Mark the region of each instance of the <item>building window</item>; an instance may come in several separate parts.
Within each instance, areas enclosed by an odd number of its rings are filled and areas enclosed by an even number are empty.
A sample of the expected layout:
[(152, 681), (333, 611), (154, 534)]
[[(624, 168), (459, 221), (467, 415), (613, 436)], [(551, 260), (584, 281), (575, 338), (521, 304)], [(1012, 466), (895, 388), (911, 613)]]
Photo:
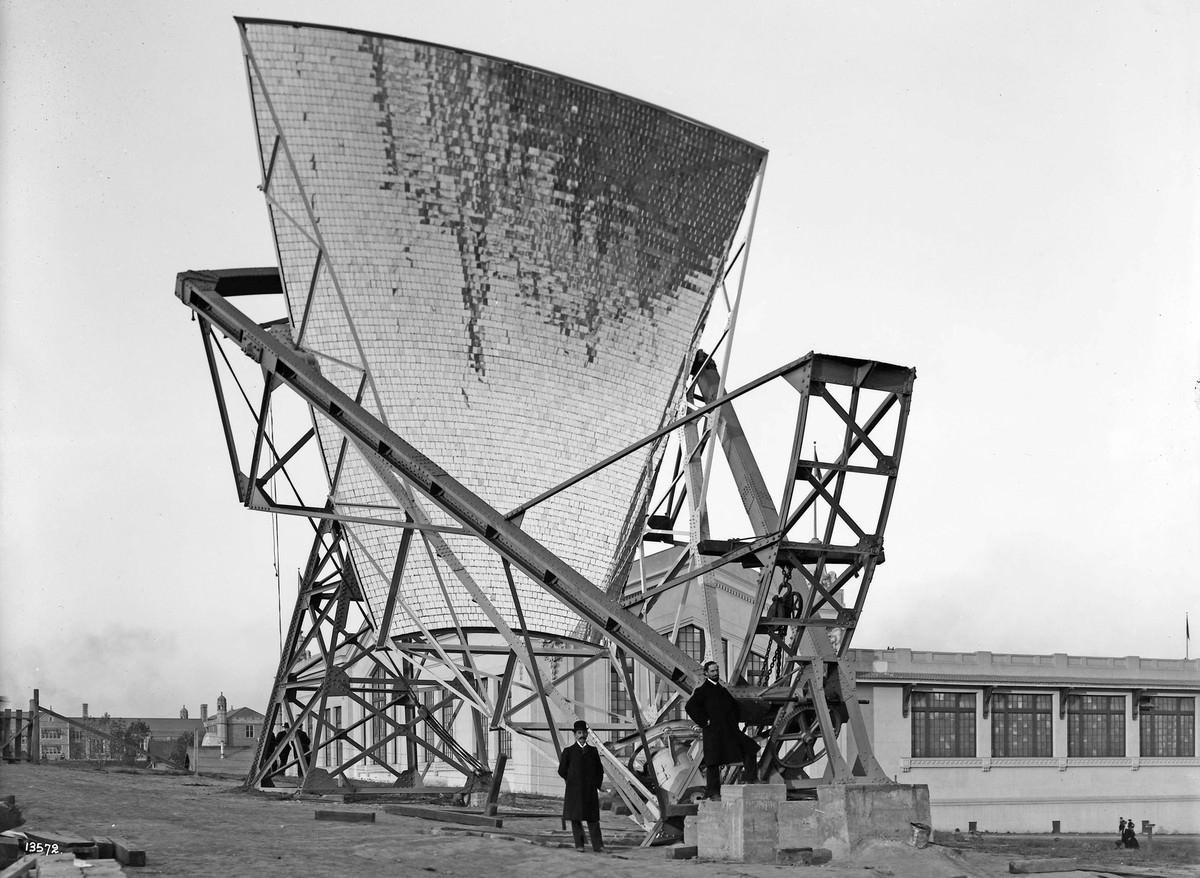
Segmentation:
[[(437, 694), (435, 690), (427, 688), (421, 691), (420, 696), (424, 709), (422, 713), (424, 718), (423, 727), (423, 739), (426, 744), (437, 745), (438, 737), (430, 720), (435, 718), (434, 709)], [(426, 759), (431, 760), (435, 758), (433, 753), (426, 751)]]
[(992, 721), (992, 756), (997, 757), (1051, 757), (1053, 753), (1052, 710), (1052, 696), (1048, 694), (1034, 694), (1002, 693), (993, 695), (991, 703)]
[[(448, 697), (443, 690), (430, 688), (422, 691), (422, 700), (427, 712), (424, 724), (424, 739), (426, 743), (440, 749), (444, 747), (443, 738), (453, 738), (454, 711), (454, 700)], [(431, 761), (439, 757), (434, 753), (428, 750), (425, 757)], [(444, 736), (437, 731), (435, 724), (441, 726), (444, 731)], [(440, 709), (436, 709), (440, 700), (442, 703)]]
[(705, 652), (705, 638), (704, 631), (696, 625), (689, 624), (680, 628), (677, 637), (676, 645), (697, 662), (703, 661)]
[[(609, 669), (609, 707), (610, 717), (613, 722), (620, 722), (624, 720), (632, 720), (633, 714), (633, 700), (625, 685), (624, 678), (621, 672), (610, 664)], [(614, 729), (610, 738), (614, 741), (628, 734), (628, 730)], [(633, 677), (633, 670), (630, 660), (624, 659), (625, 669), (631, 680)]]
[[(678, 647), (697, 662), (703, 662), (705, 653), (705, 637), (703, 629), (693, 624), (689, 624), (679, 628), (675, 642)], [(684, 717), (683, 704), (685, 699), (676, 697), (675, 704), (661, 718), (661, 720), (678, 720)]]
[(334, 734), (337, 736), (335, 740), (336, 765), (341, 767), (343, 760), (343, 741), (341, 737), (342, 725), (342, 706), (335, 706), (333, 709)]
[(1195, 697), (1153, 697), (1142, 701), (1140, 707), (1140, 754), (1146, 757), (1192, 757), (1196, 756), (1195, 743)]
[(976, 728), (975, 693), (915, 692), (911, 696), (910, 708), (912, 719), (912, 757), (917, 758), (970, 758), (975, 756)]
[(1125, 753), (1125, 696), (1073, 695), (1068, 697), (1068, 757), (1123, 757)]
[[(326, 708), (323, 712), (324, 727), (322, 737), (327, 740), (331, 732), (330, 727), (332, 720), (331, 708)], [(330, 764), (330, 752), (327, 746), (322, 746), (321, 751), (321, 764), (327, 768)]]
[(252, 725), (246, 725), (244, 728), (244, 733), (246, 738), (254, 738), (254, 733), (255, 727)]
[[(340, 736), (342, 729), (342, 706), (336, 706), (331, 709), (327, 707), (324, 712), (325, 727), (323, 745), (321, 749), (321, 761), (325, 767), (336, 768), (342, 764), (343, 756), (343, 742)], [(330, 743), (334, 744), (331, 753)]]
[(751, 652), (745, 665), (744, 674), (748, 685), (766, 685), (766, 657), (756, 652)]
[[(393, 681), (393, 698), (388, 713), (392, 721), (408, 730), (417, 717), (417, 712), (415, 708), (417, 696), (416, 690), (411, 688), (405, 677)], [(419, 756), (419, 747), (404, 734), (397, 734), (398, 730), (394, 725), (390, 732), (392, 738), (389, 744), (391, 756), (390, 763), (394, 766), (409, 769), (414, 768)], [(414, 759), (411, 763), (408, 757), (410, 748), (414, 754)], [(403, 669), (411, 669), (411, 665), (406, 663)]]
[(370, 733), (372, 750), (369, 758), (377, 765), (386, 765), (387, 746), (384, 742), (388, 734), (388, 727), (386, 723), (388, 695), (388, 681), (382, 669), (377, 669), (371, 675), (371, 687), (369, 699), (371, 707)]
[[(497, 755), (505, 755), (511, 759), (513, 754), (513, 735), (509, 728), (502, 726), (498, 730)], [(512, 693), (511, 688), (506, 694), (501, 713), (505, 722), (511, 721), (512, 705)]]

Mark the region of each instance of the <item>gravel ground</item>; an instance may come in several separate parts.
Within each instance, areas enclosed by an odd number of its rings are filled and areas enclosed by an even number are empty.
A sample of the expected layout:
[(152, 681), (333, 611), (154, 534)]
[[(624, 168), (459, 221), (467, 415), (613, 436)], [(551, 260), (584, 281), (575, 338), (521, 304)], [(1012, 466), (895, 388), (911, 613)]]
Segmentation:
[[(1143, 849), (1140, 858), (1112, 859), (1111, 841), (1098, 838), (1050, 843), (1047, 838), (998, 836), (932, 845), (921, 852), (897, 843), (876, 843), (841, 861), (806, 867), (666, 860), (666, 848), (638, 848), (639, 835), (629, 820), (605, 813), (602, 823), (608, 849), (607, 853), (577, 853), (555, 817), (506, 818), (503, 830), (485, 830), (386, 814), (377, 805), (344, 805), (330, 801), (282, 798), (240, 791), (236, 779), (130, 770), (19, 764), (0, 765), (0, 795), (15, 795), (27, 822), (21, 829), (65, 830), (82, 835), (119, 835), (143, 846), (147, 853), (147, 866), (127, 872), (147, 876), (383, 876), (435, 875), (468, 878), (555, 878), (559, 876), (604, 876), (608, 878), (672, 878), (676, 876), (777, 876), (805, 869), (826, 878), (953, 878), (997, 878), (1008, 873), (1008, 861), (1026, 856), (1078, 856), (1081, 863), (1109, 864), (1127, 871), (1140, 868), (1143, 875), (1200, 878), (1199, 858), (1196, 839), (1155, 838), (1152, 853)], [(314, 820), (316, 810), (375, 811), (376, 823), (352, 823)], [(558, 807), (551, 799), (543, 803), (542, 811)]]

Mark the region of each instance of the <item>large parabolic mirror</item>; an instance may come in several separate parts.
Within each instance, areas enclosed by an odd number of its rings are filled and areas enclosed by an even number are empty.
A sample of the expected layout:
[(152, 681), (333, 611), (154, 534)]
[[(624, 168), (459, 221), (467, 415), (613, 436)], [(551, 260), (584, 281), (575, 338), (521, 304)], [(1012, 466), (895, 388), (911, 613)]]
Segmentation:
[[(724, 383), (741, 286), (730, 298), (725, 278), (744, 268), (766, 153), (753, 144), (635, 99), (520, 64), (402, 38), (286, 22), (239, 20), (277, 268), (182, 272), (175, 292), (197, 316), (240, 499), (252, 508), (309, 518), (315, 530), (268, 706), (266, 727), (279, 731), (260, 743), (247, 786), (288, 777), (308, 789), (323, 767), (336, 780), (374, 771), (399, 784), (437, 764), (499, 789), (498, 753), (518, 737), (526, 748), (515, 758), (532, 790), (552, 762), (563, 724), (587, 716), (615, 791), (653, 839), (694, 789), (702, 746), (679, 704), (701, 679), (701, 659), (715, 658), (745, 706), (746, 727), (762, 741), (759, 775), (809, 794), (821, 783), (888, 782), (873, 755), (845, 655), (883, 549), (915, 371), (881, 362), (809, 353), (731, 391)], [(733, 404), (769, 385), (782, 394), (757, 405), (778, 464), (762, 467)], [(718, 455), (727, 465), (727, 506), (746, 516), (732, 533), (714, 534), (706, 497)], [(304, 403), (292, 440), (276, 430), (273, 399), (284, 386)], [(287, 313), (261, 323), (239, 310), (236, 297), (262, 295)], [(307, 454), (325, 477), (318, 490), (301, 489), (288, 471)], [(697, 349), (707, 321), (715, 326), (720, 357)], [(249, 389), (221, 337), (242, 348), (240, 364), (262, 390)], [(719, 294), (728, 320), (708, 319)]]
[[(765, 152), (754, 145), (637, 100), (507, 61), (404, 39), (285, 23), (243, 22), (259, 147), (294, 340), (315, 357), (322, 373), (498, 510), (512, 509), (665, 424), (680, 401), (695, 345)], [(653, 444), (527, 510), (521, 523), (525, 531), (606, 591), (623, 586), (647, 495)], [(338, 430), (318, 416), (318, 431), (338, 511), (361, 518), (395, 502), (354, 447), (343, 453)], [(362, 522), (347, 525), (362, 553), (358, 572), (373, 612), (382, 614), (401, 533)], [(429, 557), (416, 552), (406, 566), (402, 596), (431, 629), (450, 626), (445, 597)], [(446, 541), (513, 626), (518, 622), (499, 560), (475, 540), (449, 535)], [(579, 635), (581, 619), (539, 588), (518, 583), (527, 628), (548, 634)], [(441, 577), (464, 625), (489, 625), (453, 578)], [(397, 636), (413, 629), (412, 613), (397, 609), (389, 629)]]

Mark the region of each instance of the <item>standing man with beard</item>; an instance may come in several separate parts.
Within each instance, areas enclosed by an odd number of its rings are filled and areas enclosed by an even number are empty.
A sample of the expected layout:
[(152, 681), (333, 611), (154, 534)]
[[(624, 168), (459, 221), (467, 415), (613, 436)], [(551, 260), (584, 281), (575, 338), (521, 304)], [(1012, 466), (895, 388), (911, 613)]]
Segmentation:
[(585, 721), (579, 720), (574, 723), (575, 742), (563, 749), (557, 773), (566, 781), (562, 819), (571, 821), (572, 830), (576, 851), (585, 851), (583, 822), (587, 822), (592, 847), (595, 852), (603, 852), (604, 848), (599, 822), (600, 812), (598, 792), (604, 776), (603, 768), (597, 749), (587, 744), (588, 727)]
[(687, 714), (703, 732), (703, 755), (701, 766), (705, 769), (706, 799), (720, 802), (721, 768), (724, 764), (743, 763), (743, 782), (749, 784), (757, 783), (757, 744), (739, 728), (740, 712), (736, 700), (719, 681), (719, 665), (713, 660), (703, 665), (705, 680), (692, 694), (685, 706)]

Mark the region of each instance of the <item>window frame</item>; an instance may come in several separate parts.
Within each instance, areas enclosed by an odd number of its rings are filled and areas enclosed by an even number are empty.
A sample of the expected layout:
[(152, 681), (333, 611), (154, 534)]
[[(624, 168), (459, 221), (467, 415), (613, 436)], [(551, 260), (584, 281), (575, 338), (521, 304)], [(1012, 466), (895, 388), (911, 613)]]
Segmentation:
[[(706, 638), (704, 629), (694, 623), (690, 622), (679, 627), (675, 637), (675, 645), (699, 663), (705, 661)], [(677, 697), (675, 705), (661, 716), (660, 720), (681, 720), (684, 716), (683, 699)], [(669, 628), (664, 634), (670, 636)]]
[(1105, 693), (1081, 693), (1068, 695), (1066, 707), (1067, 727), (1067, 758), (1125, 758), (1128, 746), (1126, 727), (1128, 707), (1125, 694)]
[[(974, 691), (949, 690), (911, 691), (909, 704), (910, 726), (910, 751), (914, 759), (946, 759), (977, 758), (977, 711), (978, 693)], [(935, 751), (933, 744), (935, 739), (945, 743)], [(954, 699), (954, 703), (947, 703), (946, 699)]]
[[(624, 719), (632, 720), (634, 716), (635, 702), (633, 695), (625, 687), (623, 676), (615, 665), (610, 660), (608, 664), (609, 700), (609, 717), (612, 722), (619, 722)], [(631, 658), (625, 657), (624, 661), (625, 669), (632, 680), (635, 675)], [(610, 740), (615, 741), (624, 736), (625, 732), (615, 728), (610, 735)]]
[(749, 685), (765, 685), (768, 668), (766, 655), (751, 649), (743, 673)]
[[(1143, 699), (1139, 707), (1139, 733), (1140, 755), (1149, 758), (1194, 758), (1196, 754), (1196, 696), (1153, 696)], [(1159, 729), (1161, 716), (1175, 719), (1172, 746), (1164, 748), (1158, 745), (1165, 742), (1165, 729)], [(1175, 702), (1175, 709), (1169, 709), (1161, 702)], [(1161, 752), (1168, 749), (1172, 752)]]
[[(1003, 692), (993, 694), (990, 703), (991, 735), (991, 753), (993, 758), (1054, 758), (1054, 715), (1053, 694), (1044, 692)], [(1028, 729), (1013, 728), (1013, 720), (1029, 722)], [(1031, 703), (1010, 705), (1009, 699), (1030, 699)], [(1031, 736), (1028, 740), (1016, 740), (1023, 732)]]
[(696, 661), (700, 662), (704, 661), (705, 651), (707, 646), (705, 632), (701, 627), (693, 623), (680, 626), (676, 638), (676, 645)]

